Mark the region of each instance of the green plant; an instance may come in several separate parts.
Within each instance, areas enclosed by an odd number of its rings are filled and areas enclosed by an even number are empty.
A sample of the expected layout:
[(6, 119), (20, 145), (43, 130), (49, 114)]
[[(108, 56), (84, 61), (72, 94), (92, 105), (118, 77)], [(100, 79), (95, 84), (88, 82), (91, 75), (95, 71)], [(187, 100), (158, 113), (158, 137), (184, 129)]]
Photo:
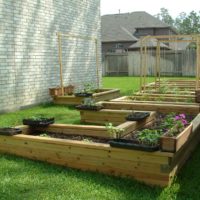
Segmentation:
[(43, 133), (38, 136), (45, 137), (50, 137), (47, 133)]
[(96, 105), (95, 101), (93, 101), (95, 100), (90, 97), (86, 98), (84, 98), (83, 105), (92, 106)]
[(107, 125), (106, 123), (106, 128), (111, 137), (118, 138), (120, 138), (122, 134), (124, 131), (124, 130), (125, 129), (121, 128), (114, 127), (112, 123), (108, 123)]
[(83, 141), (87, 143), (92, 143), (94, 142), (90, 139), (88, 139), (84, 138)]
[(160, 130), (145, 129), (143, 130), (138, 133), (137, 133), (136, 137), (140, 143), (141, 142), (142, 144), (146, 144), (152, 146), (153, 146), (157, 144), (158, 144), (160, 136), (161, 136), (163, 132)]
[(29, 119), (35, 121), (44, 119), (46, 117), (44, 115), (40, 114), (41, 115), (36, 115), (29, 117)]
[(84, 85), (83, 92), (88, 93), (90, 93), (94, 91), (94, 87), (92, 85), (94, 84), (90, 83), (85, 83)]

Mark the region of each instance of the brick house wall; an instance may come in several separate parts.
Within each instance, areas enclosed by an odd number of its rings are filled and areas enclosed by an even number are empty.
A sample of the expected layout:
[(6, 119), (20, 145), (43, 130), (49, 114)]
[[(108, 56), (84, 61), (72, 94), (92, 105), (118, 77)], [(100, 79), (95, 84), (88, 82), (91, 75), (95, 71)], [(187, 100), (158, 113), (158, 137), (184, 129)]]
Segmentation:
[[(37, 0), (33, 1), (29, 0), (4, 0), (0, 2), (0, 112), (22, 108), (29, 105), (45, 102), (51, 100), (48, 92), (48, 88), (60, 85), (58, 54), (58, 45), (56, 33), (61, 32), (84, 36), (97, 37), (98, 43), (99, 65), (101, 66), (100, 19), (100, 0)], [(97, 79), (96, 72), (96, 66), (95, 43), (91, 41), (87, 41), (79, 39), (67, 38), (62, 39), (63, 72), (64, 84), (66, 85), (70, 83), (78, 87), (85, 83), (96, 83)], [(98, 74), (101, 76), (101, 67)]]

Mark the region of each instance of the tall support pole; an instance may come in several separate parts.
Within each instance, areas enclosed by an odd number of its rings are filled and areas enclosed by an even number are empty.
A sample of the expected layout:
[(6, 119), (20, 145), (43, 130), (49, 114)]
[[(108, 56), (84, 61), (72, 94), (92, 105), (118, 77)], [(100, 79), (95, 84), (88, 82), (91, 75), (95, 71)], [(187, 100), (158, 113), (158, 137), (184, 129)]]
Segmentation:
[(100, 88), (99, 77), (99, 62), (98, 47), (98, 41), (99, 40), (95, 39), (95, 47), (96, 61), (96, 70), (97, 84), (97, 88), (99, 89)]
[(60, 79), (61, 93), (63, 97), (64, 95), (64, 88), (63, 81), (63, 77), (62, 70), (63, 72), (62, 57), (62, 35), (59, 33), (57, 33), (58, 38), (59, 52), (59, 58), (60, 72)]
[(199, 59), (200, 55), (200, 36), (197, 36), (197, 40), (196, 44), (197, 48), (196, 49), (196, 89), (198, 89), (200, 85), (199, 83), (200, 73), (200, 57)]
[(161, 68), (160, 63), (160, 41), (158, 41), (157, 48), (157, 68), (156, 72), (157, 70), (158, 82), (158, 87), (160, 90), (160, 66)]
[(140, 92), (142, 92), (142, 91), (143, 87), (142, 89), (143, 83), (143, 43), (141, 39), (140, 44)]
[(143, 82), (144, 86), (144, 93), (146, 89), (146, 83), (147, 69), (147, 44), (145, 39), (144, 48), (144, 84)]
[(156, 54), (156, 63), (154, 68), (155, 82), (155, 92), (157, 89), (157, 85), (158, 75), (159, 61), (159, 41), (157, 41)]

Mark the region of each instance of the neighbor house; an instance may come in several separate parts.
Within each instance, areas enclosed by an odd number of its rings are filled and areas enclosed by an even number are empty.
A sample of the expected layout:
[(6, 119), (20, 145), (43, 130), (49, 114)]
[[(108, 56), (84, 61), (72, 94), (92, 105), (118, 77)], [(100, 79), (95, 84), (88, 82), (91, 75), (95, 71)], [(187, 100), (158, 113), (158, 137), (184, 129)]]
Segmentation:
[(172, 27), (164, 23), (155, 17), (145, 12), (134, 12), (130, 13), (118, 14), (106, 15), (102, 16), (102, 20), (101, 24), (102, 28), (101, 35), (102, 33), (102, 51), (103, 53), (110, 52), (121, 52), (125, 51), (132, 45), (138, 41), (140, 37), (146, 36), (149, 35), (168, 35), (177, 34), (176, 30)]
[[(19, 109), (29, 105), (41, 103), (50, 100), (48, 92), (48, 88), (60, 85), (59, 71), (58, 44), (57, 32), (67, 33), (73, 35), (82, 36), (82, 38), (71, 38), (63, 37), (61, 42), (62, 46), (63, 66), (63, 74), (64, 84), (73, 84), (77, 87), (87, 82), (97, 83), (96, 60), (96, 52), (101, 59), (100, 24), (101, 19), (100, 14), (100, 0), (57, 0), (33, 1), (29, 0), (23, 1), (0, 1), (0, 82), (0, 112), (15, 109)], [(97, 53), (96, 50), (96, 45), (94, 41), (84, 40), (83, 37), (90, 37), (97, 38), (98, 44)], [(99, 77), (101, 74), (101, 70), (99, 67)], [(102, 60), (98, 59), (99, 65)]]

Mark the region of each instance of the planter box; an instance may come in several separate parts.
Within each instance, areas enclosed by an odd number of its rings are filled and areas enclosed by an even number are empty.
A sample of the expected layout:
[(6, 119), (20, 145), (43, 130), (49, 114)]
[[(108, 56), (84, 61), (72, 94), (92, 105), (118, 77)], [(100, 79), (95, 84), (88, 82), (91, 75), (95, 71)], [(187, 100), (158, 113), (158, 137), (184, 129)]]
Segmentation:
[[(115, 125), (118, 125), (126, 121), (126, 117), (133, 112), (129, 110), (121, 110), (103, 109), (97, 112), (96, 111), (82, 110), (80, 111), (81, 121), (84, 122), (89, 123), (104, 124), (110, 122), (111, 122)], [(136, 125), (138, 128), (145, 125), (146, 124), (151, 123), (155, 120), (156, 114), (156, 112), (150, 112), (150, 116), (146, 118), (143, 120), (136, 122), (137, 121), (133, 121)]]
[(62, 95), (62, 91), (61, 88), (57, 87), (58, 88), (49, 88), (49, 95), (53, 97)]
[[(110, 100), (116, 98), (120, 96), (120, 90), (116, 89), (99, 89), (97, 92), (92, 94), (92, 99), (95, 103), (96, 102), (107, 100)], [(84, 100), (85, 97), (78, 97), (73, 95), (71, 96), (63, 96), (59, 95), (61, 96), (52, 96), (53, 98), (54, 103), (56, 104), (73, 105), (77, 105), (81, 104)]]
[(185, 128), (182, 132), (175, 137), (162, 136), (161, 139), (161, 149), (162, 151), (171, 152), (177, 152), (184, 144), (188, 139), (189, 138), (191, 133), (192, 133), (192, 128), (193, 124), (190, 124), (189, 126)]
[(98, 111), (104, 108), (102, 107), (104, 106), (98, 105), (79, 105), (75, 107), (76, 109), (81, 110), (87, 110)]
[(23, 119), (23, 123), (24, 125), (28, 125), (33, 127), (37, 127), (37, 126), (41, 127), (45, 126), (44, 127), (54, 123), (54, 118), (41, 118), (39, 119), (34, 120), (32, 119)]
[(159, 145), (153, 146), (149, 146), (142, 144), (137, 143), (137, 141), (124, 139), (114, 139), (109, 142), (110, 146), (119, 148), (130, 149), (145, 151), (150, 152), (158, 151), (159, 149)]

